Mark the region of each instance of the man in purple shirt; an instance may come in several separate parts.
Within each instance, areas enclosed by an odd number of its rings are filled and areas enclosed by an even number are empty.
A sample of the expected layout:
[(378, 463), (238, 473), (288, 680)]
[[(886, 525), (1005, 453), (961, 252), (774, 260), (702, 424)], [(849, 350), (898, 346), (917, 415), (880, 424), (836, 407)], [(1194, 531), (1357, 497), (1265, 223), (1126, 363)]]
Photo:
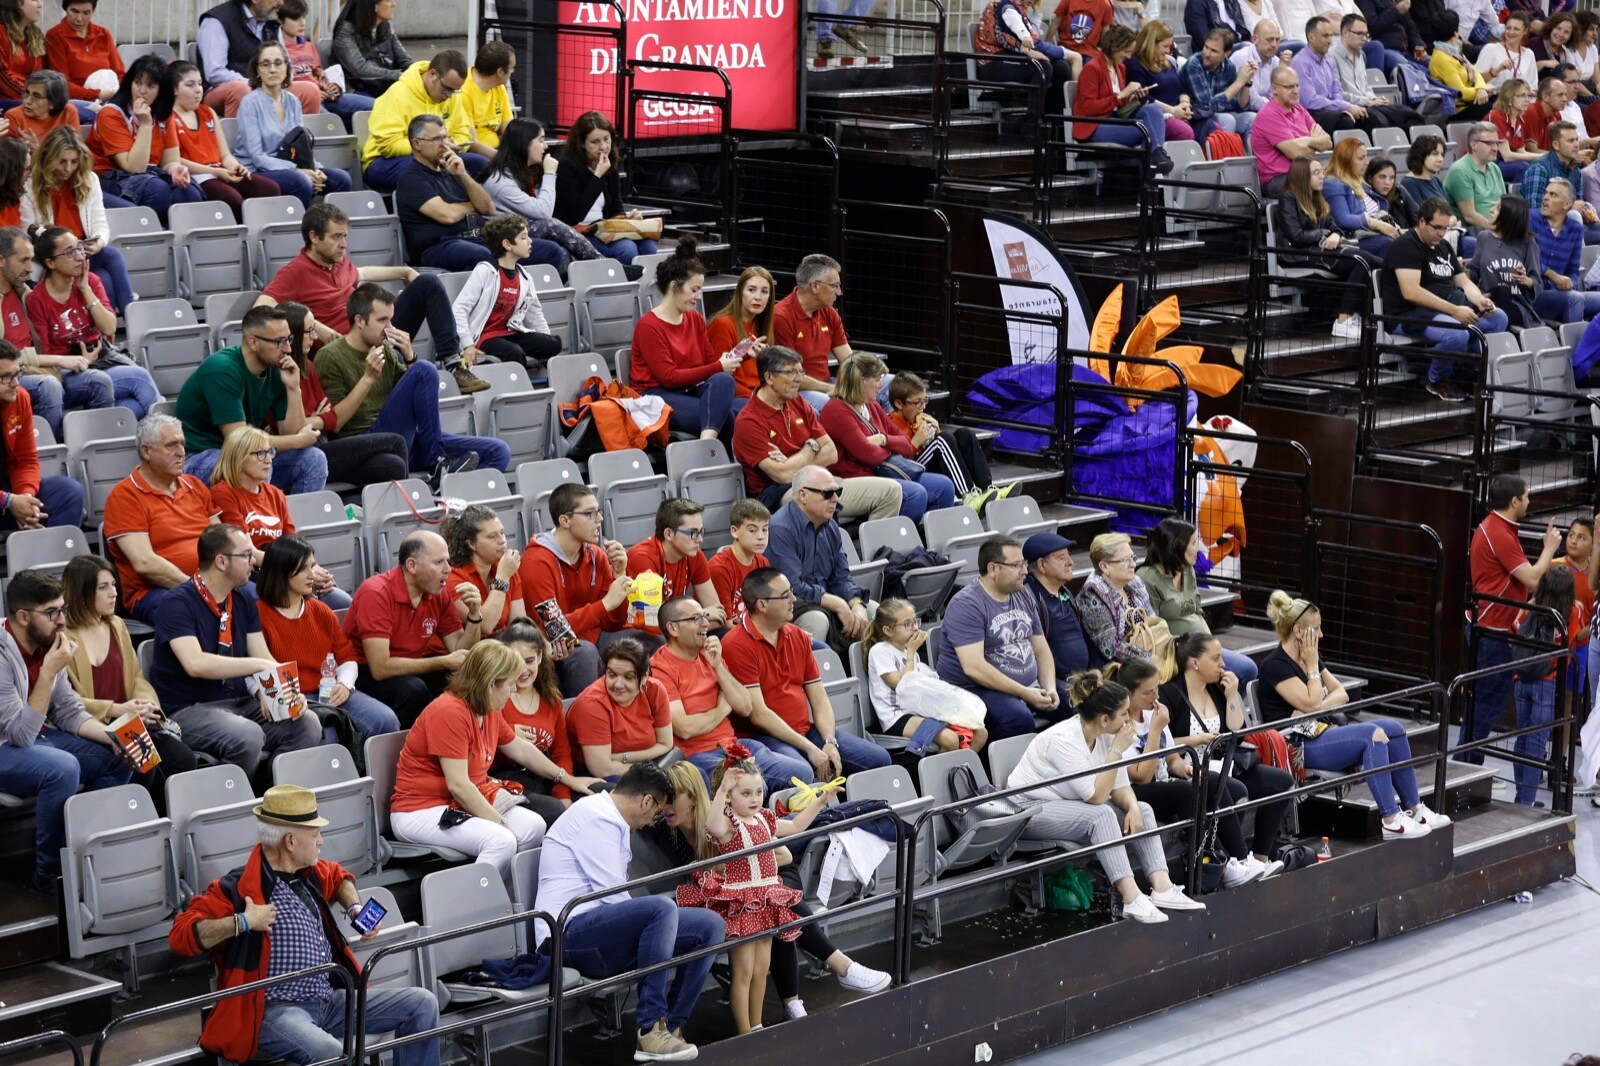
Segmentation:
[(1390, 125), (1382, 114), (1349, 102), (1344, 96), (1336, 63), (1330, 52), (1334, 36), (1334, 24), (1323, 16), (1316, 16), (1306, 23), (1307, 46), (1296, 55), (1291, 65), (1300, 76), (1302, 85), (1300, 102), (1312, 115), (1320, 126), (1330, 134), (1339, 130), (1358, 128), (1369, 132), (1373, 129)]
[(1280, 195), (1286, 174), (1293, 160), (1331, 149), (1331, 136), (1318, 126), (1309, 111), (1299, 104), (1300, 78), (1292, 66), (1278, 65), (1271, 76), (1272, 98), (1260, 112), (1251, 130), (1251, 150), (1257, 161), (1258, 173), (1265, 195), (1274, 199)]

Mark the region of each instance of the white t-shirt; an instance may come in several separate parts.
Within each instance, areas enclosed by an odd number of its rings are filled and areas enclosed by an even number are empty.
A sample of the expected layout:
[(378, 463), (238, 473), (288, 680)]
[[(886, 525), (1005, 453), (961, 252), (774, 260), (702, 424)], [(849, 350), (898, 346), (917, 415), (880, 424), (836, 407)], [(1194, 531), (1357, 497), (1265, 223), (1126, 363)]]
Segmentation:
[(1509, 59), (1515, 63), (1512, 69), (1502, 71), (1487, 81), (1491, 91), (1497, 92), (1507, 80), (1521, 79), (1535, 92), (1539, 79), (1536, 59), (1531, 49), (1525, 45), (1514, 53), (1508, 51), (1502, 41), (1492, 41), (1483, 46), (1475, 67), (1483, 74)]
[[(906, 673), (907, 655), (886, 641), (879, 641), (869, 650), (867, 663), (869, 683), (869, 695), (882, 732), (887, 733), (898, 719), (908, 712), (901, 708), (896, 691), (885, 682), (882, 675), (889, 673)], [(931, 670), (913, 656), (910, 670)]]
[[(1101, 735), (1092, 751), (1085, 737), (1081, 717), (1074, 715), (1039, 734), (1029, 746), (1008, 780), (1008, 787), (1028, 785), (1065, 774), (1094, 768), (1119, 759), (1111, 751), (1111, 735)], [(1094, 793), (1096, 775), (1086, 775), (1069, 781), (1035, 789), (1023, 794), (1030, 800), (1045, 801), (1063, 799), (1088, 802)], [(1128, 787), (1130, 781), (1124, 767), (1116, 771), (1114, 788)]]

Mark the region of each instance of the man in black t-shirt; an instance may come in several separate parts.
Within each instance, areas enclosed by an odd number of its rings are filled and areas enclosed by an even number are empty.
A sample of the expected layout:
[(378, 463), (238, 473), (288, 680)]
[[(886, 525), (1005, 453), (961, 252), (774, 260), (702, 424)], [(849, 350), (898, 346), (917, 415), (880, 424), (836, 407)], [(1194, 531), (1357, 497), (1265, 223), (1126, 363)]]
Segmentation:
[[(1419, 208), (1417, 225), (1390, 245), (1384, 259), (1381, 286), (1386, 313), (1405, 317), (1400, 333), (1422, 339), (1428, 347), (1442, 352), (1482, 354), (1466, 326), (1475, 326), (1485, 334), (1506, 330), (1508, 317), (1472, 282), (1450, 244), (1443, 237), (1454, 219), (1449, 204), (1441, 198), (1429, 197)], [(1475, 362), (1448, 355), (1431, 359), (1426, 387), (1433, 396), (1451, 402), (1465, 402), (1478, 375)]]
[[(472, 178), (462, 158), (455, 152), (440, 116), (425, 113), (411, 120), (407, 130), (412, 150), (411, 162), (401, 174), (395, 193), (396, 211), (403, 229), (408, 263), (454, 271), (469, 271), (478, 263), (495, 258), (479, 237), (483, 222), (496, 211), (490, 195)], [(552, 265), (564, 276), (571, 257), (555, 242), (534, 237), (532, 250), (522, 263)]]

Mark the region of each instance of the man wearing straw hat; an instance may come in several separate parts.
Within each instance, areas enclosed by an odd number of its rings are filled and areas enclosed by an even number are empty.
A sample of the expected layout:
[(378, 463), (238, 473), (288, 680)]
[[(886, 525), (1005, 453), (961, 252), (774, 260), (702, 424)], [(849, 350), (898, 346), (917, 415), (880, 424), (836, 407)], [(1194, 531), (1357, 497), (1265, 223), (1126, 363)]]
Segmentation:
[[(325, 819), (318, 816), (314, 792), (298, 785), (270, 787), (255, 810), (259, 842), (243, 866), (214, 881), (179, 914), (169, 935), (169, 946), (182, 957), (209, 951), (217, 970), (216, 988), (222, 990), (335, 962), (358, 976), (361, 969), (334, 920), (331, 907), (336, 905), (352, 919), (362, 905), (353, 876), (335, 861), (319, 859)], [(304, 1064), (341, 1056), (346, 993), (324, 973), (221, 1000), (205, 1022), (200, 1041), (202, 1049), (234, 1062), (278, 1058)], [(438, 1024), (438, 1005), (432, 993), (420, 988), (370, 990), (367, 1001), (366, 1031), (404, 1036), (429, 1030)], [(395, 1066), (439, 1066), (437, 1039), (404, 1045), (394, 1050)], [(375, 936), (376, 925), (363, 938)]]

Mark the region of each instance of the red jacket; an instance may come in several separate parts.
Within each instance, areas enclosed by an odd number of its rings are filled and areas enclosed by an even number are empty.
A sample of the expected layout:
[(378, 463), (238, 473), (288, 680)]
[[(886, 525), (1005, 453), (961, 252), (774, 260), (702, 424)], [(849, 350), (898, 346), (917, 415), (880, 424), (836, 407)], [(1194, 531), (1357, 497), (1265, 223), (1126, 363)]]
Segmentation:
[[(284, 875), (268, 869), (259, 844), (252, 851), (244, 866), (211, 883), (204, 893), (195, 897), (175, 920), (169, 935), (169, 946), (177, 955), (191, 957), (204, 953), (197, 936), (198, 922), (228, 917), (244, 911), (246, 897), (262, 904), (271, 897), (271, 881)], [(201, 1049), (240, 1064), (254, 1058), (258, 1049), (266, 992), (259, 990), (220, 1000), (205, 1021), (200, 1041)], [(269, 931), (230, 937), (210, 949), (219, 991), (264, 979), (268, 974), (271, 939)], [(360, 965), (349, 950), (327, 907), (344, 881), (355, 879), (339, 863), (322, 859), (299, 874), (317, 901), (334, 960), (348, 969), (353, 976), (360, 975)]]
[[(1086, 62), (1078, 80), (1078, 92), (1073, 106), (1074, 114), (1092, 116), (1110, 116), (1119, 105), (1111, 83), (1111, 75), (1107, 58), (1102, 54), (1093, 57)], [(1074, 127), (1074, 138), (1084, 140), (1090, 137), (1098, 127), (1097, 123), (1075, 122)], [(1124, 87), (1128, 84), (1123, 64), (1118, 64), (1116, 71), (1117, 82)]]
[(614, 611), (608, 611), (601, 601), (616, 577), (608, 557), (597, 545), (583, 545), (576, 565), (569, 563), (555, 542), (553, 533), (540, 533), (530, 541), (518, 571), (524, 593), (524, 603), (531, 616), (537, 617), (536, 605), (552, 598), (556, 600), (578, 639), (596, 642), (602, 632), (626, 629), (627, 604), (626, 600)]
[[(852, 406), (837, 398), (830, 398), (819, 414), (819, 420), (837, 447), (839, 458), (831, 468), (838, 477), (876, 477), (875, 468), (885, 462), (891, 452), (913, 459), (916, 453), (909, 440), (899, 433), (876, 402), (867, 403), (867, 414), (873, 427), (870, 431)], [(866, 439), (874, 433), (882, 433), (886, 439), (886, 447), (873, 444)]]
[(4, 438), (6, 476), (9, 492), (37, 497), (41, 484), (41, 472), (34, 433), (31, 397), (19, 384), (16, 399), (8, 404), (0, 405), (0, 432)]

